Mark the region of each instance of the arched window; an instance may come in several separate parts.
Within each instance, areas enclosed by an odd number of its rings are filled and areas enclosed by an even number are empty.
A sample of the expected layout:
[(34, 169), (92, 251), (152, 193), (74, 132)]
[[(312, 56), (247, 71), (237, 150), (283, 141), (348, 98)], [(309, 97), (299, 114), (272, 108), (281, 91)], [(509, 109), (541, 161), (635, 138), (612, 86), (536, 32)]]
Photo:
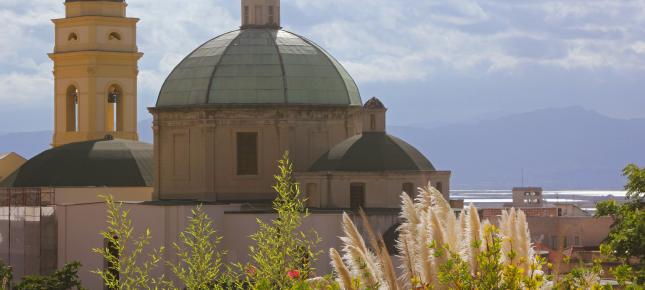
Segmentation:
[(122, 89), (117, 85), (111, 85), (108, 90), (107, 96), (106, 117), (106, 127), (107, 131), (123, 131), (123, 123), (122, 119), (123, 117), (123, 96)]
[(121, 38), (120, 34), (116, 32), (112, 32), (113, 33), (110, 33), (108, 38), (110, 39), (108, 40), (121, 40)]
[(76, 33), (70, 33), (68, 37), (68, 41), (73, 41), (78, 40), (78, 37)]
[(75, 132), (79, 131), (79, 90), (74, 86), (72, 85), (67, 88), (65, 100), (66, 106), (66, 132)]

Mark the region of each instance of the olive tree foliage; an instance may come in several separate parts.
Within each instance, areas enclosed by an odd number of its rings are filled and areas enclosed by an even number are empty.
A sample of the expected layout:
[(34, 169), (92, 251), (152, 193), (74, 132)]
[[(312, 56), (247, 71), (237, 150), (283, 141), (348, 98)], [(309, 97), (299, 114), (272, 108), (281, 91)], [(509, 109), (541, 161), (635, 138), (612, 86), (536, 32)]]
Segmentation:
[(609, 235), (603, 243), (601, 249), (607, 256), (614, 258), (622, 262), (626, 265), (615, 271), (619, 274), (634, 270), (635, 276), (635, 282), (645, 284), (645, 174), (645, 168), (641, 168), (634, 164), (630, 164), (624, 168), (623, 174), (627, 179), (627, 184), (625, 185), (626, 195), (626, 203), (620, 204), (613, 200), (598, 202), (596, 216), (610, 216), (614, 218)]
[(113, 290), (150, 289), (167, 288), (169, 284), (164, 276), (152, 278), (150, 272), (162, 263), (163, 248), (148, 249), (152, 237), (149, 229), (145, 230), (143, 234), (137, 237), (133, 236), (134, 230), (128, 210), (124, 209), (123, 203), (114, 201), (113, 196), (101, 196), (105, 201), (107, 209), (107, 229), (100, 233), (106, 242), (104, 247), (92, 249), (103, 257), (107, 267), (103, 269), (98, 269), (93, 272), (101, 276), (107, 288)]
[(177, 253), (178, 263), (168, 262), (173, 272), (187, 289), (196, 290), (223, 289), (217, 282), (222, 264), (222, 258), (224, 252), (218, 251), (217, 246), (221, 241), (221, 237), (217, 236), (212, 221), (205, 212), (201, 205), (192, 210), (188, 225), (184, 231), (179, 234), (179, 243), (172, 243)]
[[(275, 175), (276, 183), (273, 188), (277, 195), (272, 207), (277, 214), (276, 218), (267, 223), (258, 218), (257, 222), (260, 229), (250, 237), (256, 244), (248, 249), (252, 263), (245, 266), (246, 280), (254, 289), (288, 289), (292, 287), (296, 280), (306, 279), (313, 273), (312, 263), (318, 254), (314, 247), (320, 241), (315, 231), (305, 232), (298, 230), (304, 220), (309, 214), (305, 205), (306, 201), (301, 194), (299, 184), (295, 182), (293, 174), (293, 166), (286, 152), (278, 163), (279, 173)], [(297, 273), (298, 279), (294, 279), (293, 273)]]

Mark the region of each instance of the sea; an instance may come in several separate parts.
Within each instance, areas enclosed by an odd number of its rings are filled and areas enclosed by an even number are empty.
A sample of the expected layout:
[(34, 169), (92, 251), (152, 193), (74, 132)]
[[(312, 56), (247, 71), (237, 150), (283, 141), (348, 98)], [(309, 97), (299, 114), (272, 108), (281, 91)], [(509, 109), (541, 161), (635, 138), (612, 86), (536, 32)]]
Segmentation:
[[(624, 202), (626, 194), (625, 190), (544, 190), (543, 196), (547, 203), (571, 203), (576, 205), (586, 211), (591, 212), (595, 211), (595, 204), (600, 201), (612, 199), (618, 202)], [(465, 205), (472, 203), (479, 208), (489, 208), (500, 207), (505, 203), (512, 203), (512, 190), (465, 190), (451, 190), (451, 199), (459, 199), (464, 200)]]

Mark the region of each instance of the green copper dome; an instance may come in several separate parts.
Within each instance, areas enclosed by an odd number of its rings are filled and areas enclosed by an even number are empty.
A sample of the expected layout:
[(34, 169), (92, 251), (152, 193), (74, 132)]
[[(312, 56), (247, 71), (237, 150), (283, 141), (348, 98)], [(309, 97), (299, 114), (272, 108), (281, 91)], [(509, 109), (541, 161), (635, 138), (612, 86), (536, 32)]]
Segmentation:
[(153, 183), (153, 145), (136, 141), (117, 139), (104, 139), (67, 144), (47, 150), (29, 160), (11, 175), (0, 183), (0, 187), (104, 187), (151, 187)]
[(207, 42), (188, 55), (170, 74), (162, 87), (157, 102), (157, 107), (211, 104), (278, 104), (301, 105), (341, 105), (358, 106), (362, 104), (358, 88), (349, 74), (334, 58), (313, 42), (290, 32), (268, 28), (238, 30), (221, 35)]
[(411, 145), (396, 137), (389, 135), (384, 132), (363, 132), (363, 134), (354, 136), (347, 139), (338, 144), (318, 159), (309, 169), (310, 172), (333, 171), (360, 172), (414, 171), (435, 171), (435, 167), (432, 164), (424, 155)]

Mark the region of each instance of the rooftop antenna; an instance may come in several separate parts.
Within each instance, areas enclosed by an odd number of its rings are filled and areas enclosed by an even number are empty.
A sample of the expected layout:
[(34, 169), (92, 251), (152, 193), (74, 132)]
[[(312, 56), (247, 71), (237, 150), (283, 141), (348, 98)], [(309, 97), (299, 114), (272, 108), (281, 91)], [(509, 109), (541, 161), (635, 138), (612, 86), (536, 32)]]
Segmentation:
[(521, 168), (521, 186), (524, 187), (524, 168)]

